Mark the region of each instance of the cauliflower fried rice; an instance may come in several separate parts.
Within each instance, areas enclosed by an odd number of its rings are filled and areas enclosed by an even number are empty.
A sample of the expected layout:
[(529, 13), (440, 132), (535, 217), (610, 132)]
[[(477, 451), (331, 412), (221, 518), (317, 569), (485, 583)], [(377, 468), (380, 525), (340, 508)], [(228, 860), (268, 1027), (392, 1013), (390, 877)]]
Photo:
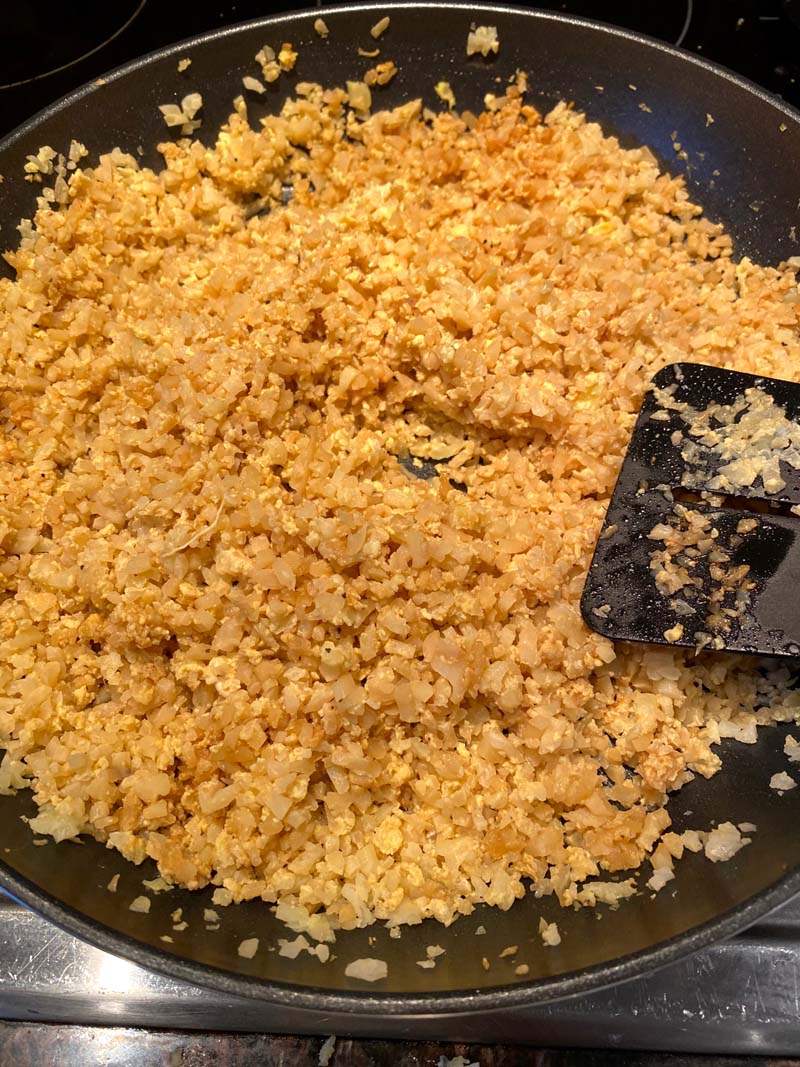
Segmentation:
[[(506, 909), (528, 889), (574, 905), (617, 900), (635, 891), (632, 874), (647, 861), (664, 872), (691, 842), (670, 831), (667, 796), (693, 776), (717, 773), (720, 735), (754, 739), (756, 721), (795, 717), (796, 696), (772, 686), (772, 707), (763, 711), (765, 681), (746, 659), (614, 645), (585, 627), (577, 608), (586, 570), (645, 386), (659, 366), (687, 358), (767, 375), (800, 378), (796, 271), (734, 260), (730, 241), (645, 148), (627, 150), (564, 103), (543, 119), (514, 86), (480, 116), (424, 113), (416, 102), (368, 117), (347, 111), (345, 93), (301, 84), (296, 98), (254, 132), (240, 107), (211, 149), (187, 140), (162, 146), (166, 167), (159, 175), (117, 150), (70, 177), (54, 204), (43, 203), (8, 260), (17, 276), (0, 281), (0, 789), (31, 788), (40, 812), (31, 827), (58, 840), (89, 833), (137, 863), (151, 856), (165, 879), (185, 887), (221, 886), (217, 899), (277, 901), (279, 917), (319, 938), (372, 922), (449, 921), (483, 901)], [(435, 478), (413, 478), (401, 462), (437, 461)]]

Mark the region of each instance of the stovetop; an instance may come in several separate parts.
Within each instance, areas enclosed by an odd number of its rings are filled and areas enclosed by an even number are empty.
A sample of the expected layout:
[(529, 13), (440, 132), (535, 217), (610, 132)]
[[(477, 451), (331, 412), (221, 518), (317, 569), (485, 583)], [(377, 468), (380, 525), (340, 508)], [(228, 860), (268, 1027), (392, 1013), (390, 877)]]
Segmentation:
[(0, 894), (0, 1019), (90, 1025), (328, 1035), (448, 1041), (626, 1049), (654, 1049), (672, 1052), (796, 1055), (800, 1047), (800, 899), (794, 900), (747, 933), (640, 980), (550, 1005), (497, 1012), (442, 1016), (374, 1017), (315, 1013), (214, 992), (156, 975), (80, 942)]
[[(645, 979), (556, 1005), (485, 1015), (374, 1020), (363, 1015), (336, 1019), (214, 993), (153, 975), (80, 942), (0, 895), (0, 1018), (51, 1022), (325, 1034), (338, 1031), (360, 1036), (520, 1042), (724, 1053), (796, 1053), (800, 1047), (800, 898), (747, 933)], [(80, 4), (38, 0), (36, 5), (7, 4), (0, 19), (0, 137), (52, 101), (120, 64), (163, 45), (223, 25), (297, 7), (286, 0), (81, 0)], [(661, 4), (629, 0), (557, 0), (538, 7), (593, 18), (652, 35), (727, 66), (800, 108), (800, 0), (669, 0)]]
[[(228, 24), (292, 9), (313, 6), (313, 0), (293, 5), (290, 0), (118, 0), (83, 0), (78, 4), (54, 0), (37, 0), (37, 4), (6, 4), (0, 20), (0, 136), (54, 100), (124, 62), (169, 43)], [(800, 0), (669, 0), (660, 4), (629, 0), (544, 0), (532, 6), (596, 19), (651, 35), (723, 64), (800, 107)]]

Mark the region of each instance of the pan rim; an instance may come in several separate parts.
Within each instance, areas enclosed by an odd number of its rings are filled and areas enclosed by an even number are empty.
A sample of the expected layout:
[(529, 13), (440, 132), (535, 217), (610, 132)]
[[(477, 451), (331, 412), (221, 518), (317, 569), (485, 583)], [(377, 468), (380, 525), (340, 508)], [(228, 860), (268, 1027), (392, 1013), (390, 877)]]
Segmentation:
[(110, 82), (118, 80), (158, 59), (167, 58), (195, 45), (220, 40), (259, 28), (291, 23), (312, 15), (317, 17), (375, 11), (400, 10), (435, 10), (442, 7), (456, 8), (464, 12), (519, 16), (542, 22), (551, 22), (582, 27), (617, 38), (626, 39), (704, 70), (733, 84), (780, 111), (794, 122), (800, 124), (800, 110), (722, 64), (716, 63), (642, 33), (617, 27), (606, 22), (534, 8), (513, 7), (505, 4), (460, 3), (452, 4), (444, 0), (366, 0), (360, 3), (351, 3), (335, 6), (308, 7), (294, 11), (240, 22), (186, 38), (147, 53), (109, 71), (44, 107), (0, 139), (0, 155), (44, 120), (70, 107), (78, 101), (96, 92)]
[(334, 992), (322, 987), (292, 984), (254, 977), (196, 961), (189, 961), (90, 918), (12, 869), (4, 860), (0, 859), (0, 888), (19, 903), (47, 919), (62, 930), (100, 950), (124, 958), (142, 968), (187, 983), (288, 1008), (339, 1013), (353, 1016), (390, 1015), (394, 1017), (455, 1016), (548, 1004), (599, 991), (660, 971), (709, 947), (732, 938), (800, 894), (800, 867), (788, 871), (781, 879), (742, 903), (684, 932), (650, 947), (575, 971), (506, 986), (419, 994), (370, 992), (355, 989), (347, 992)]
[[(290, 1008), (358, 1015), (424, 1016), (459, 1015), (546, 1004), (600, 990), (661, 969), (740, 932), (800, 892), (800, 866), (790, 870), (771, 886), (699, 925), (648, 948), (574, 971), (502, 987), (423, 993), (381, 993), (356, 990), (339, 992), (307, 985), (299, 986), (253, 977), (173, 955), (90, 918), (21, 875), (0, 858), (0, 888), (59, 927), (99, 949), (123, 957), (144, 968), (178, 980)], [(480, 3), (443, 4), (441, 0), (407, 0), (385, 3), (370, 0), (336, 7), (309, 8), (241, 22), (187, 38), (152, 51), (113, 70), (45, 107), (0, 140), (0, 156), (49, 117), (65, 111), (109, 82), (117, 80), (190, 47), (307, 18), (376, 12), (383, 14), (397, 10), (435, 10), (443, 6), (471, 15), (510, 16), (577, 26), (618, 39), (624, 39), (702, 69), (760, 99), (800, 128), (800, 111), (728, 68), (637, 32), (622, 29), (595, 20), (534, 9)]]

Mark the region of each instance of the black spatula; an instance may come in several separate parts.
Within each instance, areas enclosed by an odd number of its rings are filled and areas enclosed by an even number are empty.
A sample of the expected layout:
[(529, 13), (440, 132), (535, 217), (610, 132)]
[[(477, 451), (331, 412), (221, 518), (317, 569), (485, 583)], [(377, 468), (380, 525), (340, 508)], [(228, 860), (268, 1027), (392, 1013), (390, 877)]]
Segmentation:
[(655, 376), (643, 402), (588, 573), (581, 604), (584, 620), (595, 630), (612, 639), (734, 651), (795, 659), (800, 653), (800, 385), (698, 364), (680, 363), (667, 366)]

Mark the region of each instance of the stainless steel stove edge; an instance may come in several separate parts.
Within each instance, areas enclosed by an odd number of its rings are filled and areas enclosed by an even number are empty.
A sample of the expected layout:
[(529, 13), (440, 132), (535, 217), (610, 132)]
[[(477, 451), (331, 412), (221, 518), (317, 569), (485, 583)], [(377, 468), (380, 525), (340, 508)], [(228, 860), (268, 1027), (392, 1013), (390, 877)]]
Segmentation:
[(800, 1053), (800, 898), (796, 898), (749, 932), (645, 978), (593, 994), (535, 1008), (471, 1015), (386, 1017), (323, 1014), (274, 1006), (245, 998), (229, 996), (159, 976), (83, 943), (29, 911), (11, 902), (0, 905), (0, 1019), (95, 1025), (356, 1036), (407, 1039), (434, 1039), (488, 1043), (499, 1042), (693, 1052), (787, 1055)]

